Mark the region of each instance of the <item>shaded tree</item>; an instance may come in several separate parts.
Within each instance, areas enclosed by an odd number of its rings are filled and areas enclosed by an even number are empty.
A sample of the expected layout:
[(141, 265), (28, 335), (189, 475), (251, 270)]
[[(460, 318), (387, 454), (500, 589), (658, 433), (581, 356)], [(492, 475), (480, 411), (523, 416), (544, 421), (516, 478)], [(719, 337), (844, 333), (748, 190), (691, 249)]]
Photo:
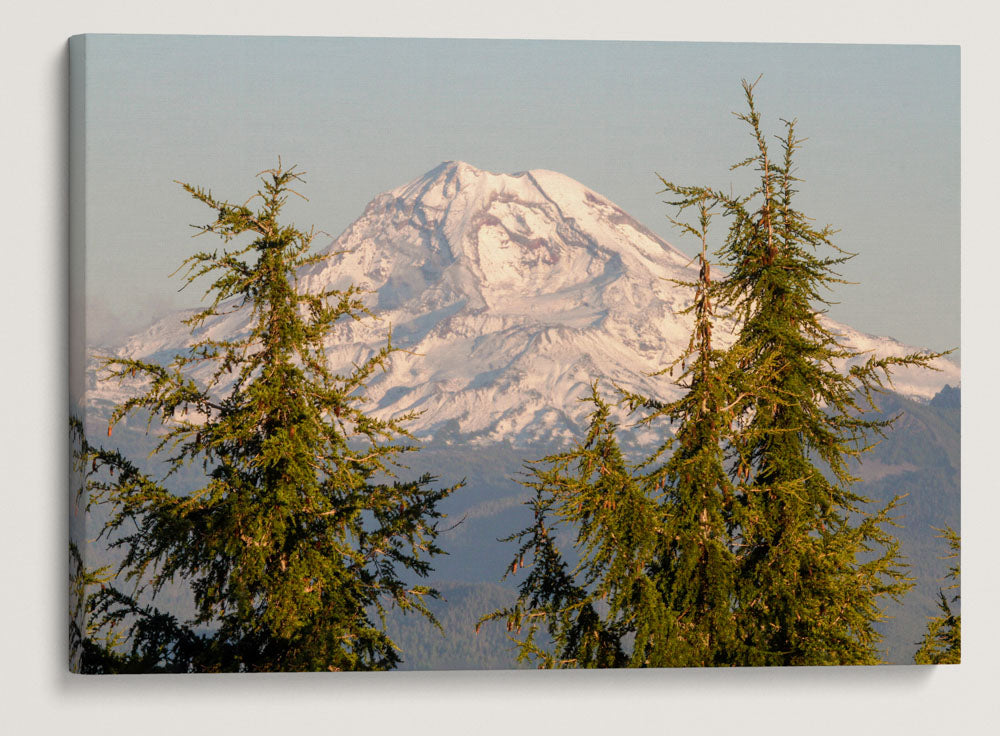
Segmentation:
[[(646, 618), (662, 617), (662, 599), (648, 575), (648, 563), (654, 558), (657, 539), (657, 507), (633, 478), (632, 469), (623, 457), (615, 435), (616, 425), (609, 419), (610, 407), (599, 395), (596, 383), (588, 400), (594, 404), (587, 435), (575, 448), (528, 464), (529, 479), (523, 483), (535, 492), (528, 504), (535, 516), (532, 525), (502, 541), (517, 542), (518, 549), (504, 576), (515, 574), (522, 568), (528, 571), (513, 605), (484, 616), (479, 623), (503, 619), (512, 638), (518, 642), (519, 660), (533, 660), (541, 667), (623, 667), (633, 660), (625, 639), (635, 632), (637, 610)], [(559, 534), (571, 539), (579, 564), (571, 565), (560, 548)]]
[(946, 591), (959, 589), (960, 573), (960, 537), (952, 528), (938, 529), (939, 537), (947, 541), (951, 552), (942, 559), (956, 560), (945, 577), (955, 581), (939, 591), (939, 603), (940, 615), (929, 619), (926, 633), (914, 658), (916, 664), (959, 664), (961, 660), (961, 615), (951, 606), (959, 602), (961, 596), (957, 593), (949, 597)]

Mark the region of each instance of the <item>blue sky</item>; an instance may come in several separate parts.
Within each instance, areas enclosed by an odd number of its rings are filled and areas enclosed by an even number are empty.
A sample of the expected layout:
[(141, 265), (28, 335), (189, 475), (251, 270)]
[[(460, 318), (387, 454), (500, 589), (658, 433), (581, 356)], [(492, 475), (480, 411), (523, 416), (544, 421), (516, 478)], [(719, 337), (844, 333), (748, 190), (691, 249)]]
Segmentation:
[(610, 198), (684, 251), (695, 247), (668, 223), (656, 173), (677, 182), (727, 187), (747, 180), (728, 166), (752, 152), (752, 140), (731, 111), (743, 109), (740, 79), (761, 76), (756, 100), (768, 131), (781, 133), (780, 118), (797, 118), (799, 133), (809, 139), (799, 155), (800, 205), (806, 213), (839, 229), (838, 246), (860, 253), (842, 272), (854, 285), (838, 290), (831, 315), (860, 329), (936, 350), (959, 345), (960, 208), (959, 49), (953, 46), (501, 41), (164, 36), (92, 36), (87, 38), (87, 253), (88, 333), (92, 339), (111, 339), (139, 328), (169, 309), (197, 304), (200, 290), (177, 291), (181, 281), (167, 277), (191, 250), (209, 243), (190, 240), (189, 224), (210, 220), (211, 214), (189, 199), (173, 180), (203, 184), (224, 198), (242, 199), (251, 194), (254, 174), (281, 158), (309, 172), (303, 192), (311, 201), (289, 205), (290, 220), (338, 235), (374, 195), (413, 179), (444, 160), (459, 159), (493, 172), (545, 168), (563, 172)]

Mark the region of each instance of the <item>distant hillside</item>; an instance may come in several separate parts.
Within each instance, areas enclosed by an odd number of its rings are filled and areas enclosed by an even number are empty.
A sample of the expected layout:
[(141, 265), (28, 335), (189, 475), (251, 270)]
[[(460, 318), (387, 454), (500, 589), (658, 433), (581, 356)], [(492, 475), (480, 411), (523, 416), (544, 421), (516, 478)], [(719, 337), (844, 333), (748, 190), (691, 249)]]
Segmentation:
[(901, 512), (897, 534), (901, 543), (901, 550), (909, 565), (909, 575), (915, 579), (915, 586), (900, 605), (891, 604), (886, 611), (895, 618), (882, 626), (891, 663), (909, 663), (925, 630), (928, 616), (937, 614), (937, 593), (948, 565), (938, 558), (947, 553), (947, 546), (933, 529), (948, 525), (960, 532), (961, 456), (960, 428), (961, 424), (960, 389), (947, 386), (927, 405), (893, 394), (886, 395), (879, 401), (884, 416), (902, 414), (893, 429), (858, 470), (858, 474), (868, 479), (859, 485), (860, 492), (882, 503), (898, 494), (908, 494)]
[[(484, 614), (511, 603), (519, 577), (500, 583), (514, 548), (497, 540), (529, 525), (532, 516), (523, 503), (528, 493), (519, 483), (525, 461), (538, 459), (558, 449), (553, 445), (540, 445), (526, 451), (506, 443), (469, 447), (460, 435), (448, 435), (406, 458), (411, 468), (400, 477), (430, 472), (447, 485), (466, 478), (466, 485), (444, 503), (447, 516), (438, 542), (449, 553), (434, 560), (434, 572), (427, 582), (443, 591), (445, 599), (431, 605), (447, 636), (416, 616), (390, 615), (389, 627), (402, 649), (405, 669), (465, 669), (518, 667), (510, 642), (501, 625), (485, 625), (478, 636), (474, 632), (475, 622)], [(939, 559), (947, 550), (932, 528), (947, 525), (960, 529), (960, 389), (947, 387), (927, 404), (890, 393), (878, 401), (884, 417), (901, 414), (894, 427), (855, 471), (863, 479), (856, 489), (880, 505), (897, 494), (908, 494), (896, 532), (916, 585), (900, 605), (890, 604), (886, 610), (894, 618), (882, 625), (889, 663), (910, 664), (929, 617), (936, 612), (936, 595), (948, 566)], [(117, 432), (111, 440), (131, 457), (145, 457), (152, 445), (137, 421)], [(183, 589), (168, 590), (160, 603), (179, 613), (189, 610)], [(193, 467), (175, 482), (178, 489), (194, 487), (202, 471)], [(90, 564), (105, 564), (111, 559), (100, 545), (89, 544)], [(96, 517), (88, 523), (87, 538), (96, 536)], [(100, 428), (92, 424), (90, 431), (94, 436)]]
[(494, 623), (486, 624), (476, 633), (475, 624), (483, 614), (511, 604), (517, 596), (512, 589), (492, 583), (464, 584), (447, 583), (439, 585), (445, 600), (433, 602), (430, 607), (441, 625), (440, 630), (422, 617), (394, 614), (389, 618), (388, 631), (400, 648), (403, 661), (400, 670), (494, 669), (528, 668), (531, 663), (517, 663), (515, 645), (508, 636), (503, 625)]

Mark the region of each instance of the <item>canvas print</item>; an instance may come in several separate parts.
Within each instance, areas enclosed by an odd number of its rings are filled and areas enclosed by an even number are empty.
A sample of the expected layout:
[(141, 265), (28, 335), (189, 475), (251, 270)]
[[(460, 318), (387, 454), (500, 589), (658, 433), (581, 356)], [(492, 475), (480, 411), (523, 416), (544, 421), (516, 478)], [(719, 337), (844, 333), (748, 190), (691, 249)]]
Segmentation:
[(71, 38), (71, 319), (69, 660), (71, 671), (94, 674), (546, 668), (732, 667), (957, 663), (960, 659), (959, 49), (955, 47), (561, 41), (85, 35)]

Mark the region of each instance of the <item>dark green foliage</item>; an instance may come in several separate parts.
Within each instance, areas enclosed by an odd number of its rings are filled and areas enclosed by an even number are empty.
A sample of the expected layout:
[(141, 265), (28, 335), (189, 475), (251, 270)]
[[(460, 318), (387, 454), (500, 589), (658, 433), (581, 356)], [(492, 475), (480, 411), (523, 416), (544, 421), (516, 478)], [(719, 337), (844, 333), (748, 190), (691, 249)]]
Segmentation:
[(716, 288), (711, 279), (711, 265), (706, 255), (710, 206), (703, 200), (699, 205), (699, 230), (675, 220), (682, 228), (701, 239), (700, 270), (693, 307), (694, 330), (688, 347), (680, 362), (683, 371), (678, 383), (688, 390), (678, 401), (662, 406), (646, 397), (627, 396), (631, 407), (653, 409), (642, 421), (677, 427), (677, 432), (660, 451), (673, 450), (665, 466), (642, 479), (653, 495), (661, 488), (665, 489), (660, 503), (663, 531), (651, 575), (663, 595), (669, 613), (666, 627), (651, 628), (635, 641), (644, 643), (647, 664), (654, 666), (712, 666), (732, 663), (740, 646), (731, 611), (735, 593), (736, 556), (730, 540), (735, 525), (732, 512), (734, 489), (725, 467), (723, 446), (732, 439), (733, 423), (746, 397), (741, 391), (743, 380), (733, 357), (738, 353), (713, 350), (711, 339)]
[[(587, 438), (572, 451), (547, 457), (531, 467), (535, 524), (508, 539), (520, 541), (518, 556), (507, 572), (514, 575), (528, 556), (531, 566), (515, 605), (495, 612), (483, 620), (505, 618), (508, 630), (519, 636), (522, 658), (534, 658), (542, 667), (706, 666), (730, 664), (739, 646), (731, 608), (735, 593), (735, 556), (730, 543), (733, 489), (724, 465), (723, 445), (742, 397), (734, 396), (738, 382), (732, 355), (712, 349), (712, 286), (705, 248), (710, 208), (701, 207), (698, 229), (686, 228), (702, 239), (701, 269), (694, 302), (695, 329), (681, 362), (680, 384), (689, 389), (680, 400), (665, 405), (648, 397), (623, 394), (632, 407), (650, 409), (643, 422), (677, 426), (677, 432), (650, 458), (639, 466), (629, 466), (621, 455), (607, 406), (594, 387), (590, 400), (595, 406)], [(556, 529), (576, 530), (574, 548), (582, 560), (571, 570), (556, 545)], [(538, 647), (535, 637), (544, 625), (552, 647)], [(668, 461), (661, 465), (660, 458), (672, 450)]]
[[(506, 572), (513, 576), (522, 566), (530, 569), (514, 605), (485, 616), (481, 621), (504, 619), (508, 631), (519, 637), (519, 660), (536, 660), (541, 667), (622, 667), (632, 660), (622, 640), (635, 631), (633, 611), (639, 609), (648, 617), (662, 618), (662, 601), (645, 569), (653, 558), (657, 534), (653, 502), (643, 494), (617, 446), (607, 404), (601, 400), (595, 384), (590, 400), (595, 406), (588, 435), (577, 447), (528, 466), (533, 479), (524, 483), (536, 492), (528, 503), (534, 514), (534, 524), (504, 541), (518, 541), (518, 553)], [(575, 571), (569, 567), (560, 551), (557, 537), (564, 527), (576, 532), (575, 545), (582, 559)], [(551, 637), (551, 645), (539, 646), (539, 635)]]
[(882, 617), (880, 602), (885, 596), (897, 598), (911, 587), (898, 554), (898, 542), (888, 530), (899, 499), (875, 510), (851, 488), (857, 479), (849, 471), (849, 461), (862, 455), (872, 437), (885, 434), (892, 421), (864, 416), (898, 365), (927, 365), (934, 355), (881, 358), (871, 357), (845, 372), (838, 366), (863, 356), (846, 348), (821, 319), (825, 292), (840, 281), (833, 269), (849, 257), (831, 243), (832, 228), (818, 228), (793, 205), (797, 180), (792, 158), (799, 145), (794, 122), (785, 121), (781, 161), (772, 161), (754, 104), (751, 84), (743, 83), (749, 111), (739, 116), (753, 131), (757, 152), (736, 166), (755, 166), (760, 184), (744, 196), (663, 182), (681, 209), (709, 200), (721, 206), (731, 226), (718, 255), (729, 271), (719, 290), (721, 304), (729, 310), (740, 330), (735, 344), (750, 400), (744, 408), (734, 448), (739, 493), (733, 517), (738, 527), (737, 619), (745, 651), (739, 663), (750, 665), (866, 664), (879, 661), (877, 623)]
[[(694, 302), (695, 328), (690, 345), (680, 360), (686, 396), (667, 405), (651, 397), (623, 395), (630, 407), (647, 409), (646, 422), (663, 421), (666, 440), (658, 453), (638, 467), (612, 466), (613, 474), (594, 475), (600, 458), (621, 455), (599, 397), (589, 437), (571, 453), (544, 459), (550, 469), (537, 472), (535, 508), (539, 521), (549, 512), (578, 532), (576, 546), (584, 552), (580, 566), (568, 570), (541, 520), (518, 535), (521, 555), (533, 551), (535, 567), (522, 585), (518, 604), (491, 617), (506, 617), (509, 629), (544, 621), (552, 634), (555, 654), (533, 650), (531, 627), (523, 649), (546, 665), (635, 666), (872, 664), (880, 660), (878, 624), (887, 598), (898, 599), (911, 587), (891, 529), (901, 498), (895, 497), (879, 509), (855, 491), (851, 467), (894, 422), (877, 414), (876, 396), (891, 384), (891, 371), (900, 365), (927, 366), (936, 354), (868, 358), (845, 347), (823, 319), (826, 292), (841, 280), (833, 269), (852, 256), (835, 248), (830, 227), (818, 228), (795, 206), (795, 123), (786, 121), (779, 162), (771, 159), (749, 83), (743, 82), (749, 112), (738, 115), (751, 129), (757, 152), (733, 168), (754, 166), (760, 182), (744, 196), (662, 181), (679, 213), (698, 208), (700, 228), (674, 221), (702, 239), (701, 275)], [(704, 245), (713, 208), (730, 222), (725, 241), (715, 254), (728, 271), (723, 279), (711, 283)], [(738, 329), (736, 342), (725, 354), (711, 349), (712, 301)], [(594, 515), (583, 509), (609, 507), (621, 510)], [(660, 468), (657, 459), (668, 450), (674, 454)], [(594, 607), (606, 600), (607, 612)]]
[[(369, 317), (356, 287), (306, 294), (297, 288), (296, 271), (322, 258), (309, 252), (313, 235), (279, 223), (278, 215), (300, 173), (279, 167), (261, 174), (261, 190), (244, 205), (233, 205), (198, 187), (182, 186), (217, 213), (215, 221), (199, 229), (223, 238), (226, 249), (201, 252), (187, 259), (187, 282), (209, 276), (211, 305), (186, 320), (195, 335), (207, 318), (243, 309), (250, 312), (250, 328), (232, 340), (203, 337), (166, 365), (118, 357), (103, 360), (109, 378), (145, 377), (145, 391), (116, 407), (107, 431), (129, 413), (145, 413), (164, 428), (155, 452), (167, 465), (163, 477), (149, 475), (120, 452), (84, 445), (92, 476), (87, 484), (88, 504), (108, 511), (102, 537), (123, 554), (116, 579), (90, 597), (91, 629), (120, 632), (122, 646), (103, 648), (104, 656), (89, 671), (262, 671), (387, 669), (399, 663), (399, 655), (384, 629), (384, 613), (393, 607), (431, 617), (424, 598), (437, 595), (433, 589), (407, 582), (405, 576), (426, 577), (436, 553), (438, 503), (454, 489), (433, 490), (430, 475), (409, 482), (395, 479), (400, 454), (416, 448), (406, 443), (405, 418), (382, 421), (360, 410), (366, 380), (392, 355), (391, 343), (343, 376), (328, 369), (324, 344), (337, 320)], [(141, 602), (179, 580), (191, 586), (195, 615), (185, 622)], [(194, 462), (205, 472), (201, 483), (190, 492), (174, 493), (165, 481)], [(188, 372), (206, 363), (212, 369), (206, 385), (197, 385)]]
[(960, 573), (960, 537), (951, 527), (941, 528), (939, 538), (947, 539), (951, 552), (942, 559), (952, 559), (956, 561), (945, 577), (956, 582), (939, 591), (939, 601), (940, 615), (933, 617), (929, 620), (926, 633), (919, 649), (913, 658), (917, 664), (959, 664), (961, 660), (961, 616), (951, 605), (959, 602), (961, 596), (957, 593), (949, 598), (945, 591), (959, 589)]

